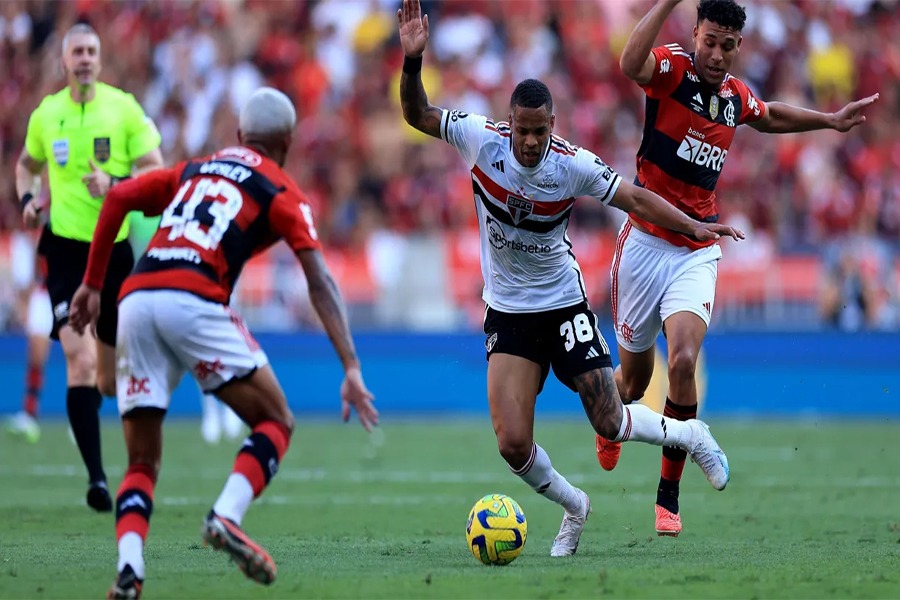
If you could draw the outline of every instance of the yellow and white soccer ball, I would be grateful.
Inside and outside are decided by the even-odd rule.
[[[525,545],[527,533],[527,523],[524,513],[516,501],[504,494],[492,494],[479,499],[470,511],[466,528],[466,535],[469,547],[476,559],[487,565],[507,565],[519,556]]]

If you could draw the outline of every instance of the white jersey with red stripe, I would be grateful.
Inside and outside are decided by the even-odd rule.
[[[566,232],[574,203],[577,197],[590,196],[607,205],[613,197],[621,181],[621,176],[590,151],[572,145],[558,136],[553,135],[536,167],[523,167],[513,155],[509,123],[492,121],[483,116],[456,111],[443,110],[440,132],[442,139],[455,147],[471,169],[481,244],[481,265],[484,282],[483,300],[491,307],[498,311],[516,313],[545,311],[574,305],[587,299],[583,277]]]

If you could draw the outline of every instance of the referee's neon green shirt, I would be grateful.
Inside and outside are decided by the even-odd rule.
[[[131,174],[133,161],[160,146],[160,133],[132,95],[112,86],[98,82],[94,98],[84,104],[73,100],[68,87],[45,98],[30,116],[25,143],[26,152],[37,161],[47,163],[51,203],[50,227],[54,234],[73,240],[91,242],[103,199],[92,198],[82,178],[91,172],[90,161],[112,176],[125,177]],[[127,219],[116,237],[116,242],[125,239],[129,233]]]

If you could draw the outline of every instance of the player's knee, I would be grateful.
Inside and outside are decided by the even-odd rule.
[[[670,354],[668,364],[668,375],[670,381],[688,381],[693,380],[695,374],[697,357],[696,353],[692,349],[685,348],[675,350]]]
[[[85,351],[66,353],[66,357],[67,377],[71,384],[76,385],[93,385],[96,381],[97,362],[92,353]]]

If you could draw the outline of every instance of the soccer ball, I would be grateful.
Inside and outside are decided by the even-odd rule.
[[[469,546],[475,558],[487,565],[505,565],[513,561],[522,551],[526,542],[527,526],[525,515],[516,501],[504,494],[492,494],[479,499],[470,511],[466,528],[466,535]]]

